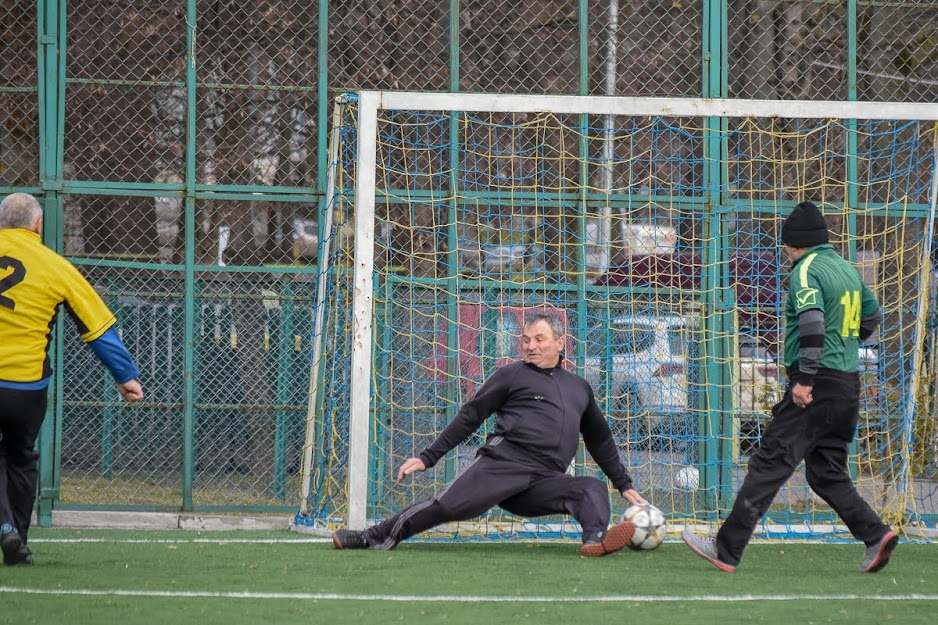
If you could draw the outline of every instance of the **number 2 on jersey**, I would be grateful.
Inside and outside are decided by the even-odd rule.
[[[0,275],[6,270],[13,269],[10,273],[0,280],[0,306],[15,310],[15,303],[13,299],[4,295],[6,291],[23,281],[26,274],[26,270],[22,262],[14,258],[7,256],[0,256]]]
[[[840,301],[844,308],[843,312],[842,333],[843,338],[851,335],[858,336],[860,327],[861,301],[860,291],[850,291],[844,293]]]

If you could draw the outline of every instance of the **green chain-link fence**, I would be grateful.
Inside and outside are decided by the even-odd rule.
[[[56,383],[42,441],[41,518],[55,506],[184,510],[294,510],[298,498],[296,480],[306,408],[319,222],[326,176],[328,119],[335,93],[368,88],[442,91],[728,97],[780,99],[938,101],[938,2],[895,2],[738,0],[193,0],[0,0],[0,192],[25,191],[39,195],[47,211],[45,241],[78,264],[117,312],[125,339],[141,366],[148,398],[142,407],[122,408],[108,384],[105,371],[61,324],[56,333]]]

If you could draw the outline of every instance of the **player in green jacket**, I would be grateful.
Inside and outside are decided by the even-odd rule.
[[[696,553],[724,571],[734,572],[755,528],[782,487],[804,459],[809,486],[837,512],[854,536],[867,545],[860,571],[872,573],[884,568],[898,542],[898,534],[886,525],[859,494],[847,470],[848,444],[853,440],[859,420],[860,381],[858,371],[859,343],[872,335],[882,320],[881,308],[855,268],[841,257],[829,243],[828,227],[819,209],[811,202],[801,202],[787,218],[782,227],[782,243],[792,263],[786,309],[785,365],[790,384],[782,400],[771,409],[773,418],[762,437],[761,446],[750,459],[748,473],[736,497],[733,507],[714,539],[699,536],[689,531],[682,532],[683,541]]]

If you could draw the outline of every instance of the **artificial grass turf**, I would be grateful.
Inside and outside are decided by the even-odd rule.
[[[104,593],[96,596],[3,592],[0,601],[0,623],[118,623],[122,625],[195,623],[237,625],[244,623],[423,623],[585,623],[644,618],[664,623],[932,623],[938,603],[938,574],[935,569],[938,545],[900,544],[890,565],[878,575],[862,575],[856,571],[864,549],[858,544],[753,544],[749,549],[737,574],[722,573],[680,544],[669,543],[650,553],[623,552],[599,559],[578,558],[575,543],[405,543],[392,552],[334,550],[329,542],[240,543],[246,538],[299,538],[289,533],[101,532],[56,530],[32,533],[36,567],[0,567],[0,586],[54,592],[79,590]],[[71,537],[109,541],[70,544],[37,540]],[[161,596],[116,596],[114,590],[167,593]],[[921,594],[924,598],[885,602],[878,597]],[[179,596],[184,592],[230,593],[226,596]],[[194,542],[190,541],[232,538],[240,542]],[[570,601],[582,597],[604,597],[608,600]],[[668,600],[627,600],[623,597],[664,598]],[[125,539],[179,542],[117,542]],[[730,600],[761,595],[757,601]],[[252,596],[236,596],[231,593],[256,593]],[[862,598],[833,598],[848,594]]]

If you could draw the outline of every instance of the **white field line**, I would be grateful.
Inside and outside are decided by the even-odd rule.
[[[243,599],[369,601],[472,603],[573,603],[596,602],[716,602],[803,601],[828,601],[832,600],[855,601],[938,601],[938,595],[920,594],[886,595],[835,594],[775,595],[660,595],[533,596],[527,597],[459,595],[383,595],[324,593],[225,592],[136,590],[120,589],[49,589],[0,586],[0,593],[66,596],[114,596],[168,598],[210,598]]]
[[[232,543],[253,544],[304,543],[332,543],[331,538],[284,538],[280,539],[274,538],[239,538],[181,538],[177,539],[143,538],[136,539],[110,538],[29,538],[29,544],[40,543],[66,543],[70,544],[85,543],[143,544],[175,544],[198,543],[230,544]]]
[[[145,544],[184,544],[189,543],[212,544],[278,544],[283,543],[314,544],[332,543],[331,538],[182,538],[175,539],[155,538],[38,538],[29,539],[29,544],[52,543],[77,544],[84,543]],[[755,538],[749,544],[768,544],[779,545],[790,544],[835,545],[839,546],[860,544],[855,541],[846,540],[831,542],[814,539],[763,539]],[[492,544],[496,541],[482,541],[456,542],[445,539],[428,539],[412,538],[407,541],[408,544]],[[575,539],[547,539],[540,540],[506,541],[500,544],[508,545],[519,544],[578,544]],[[664,544],[683,544],[679,538],[667,538]],[[904,548],[907,544],[934,544],[924,541],[916,541],[902,544]]]

